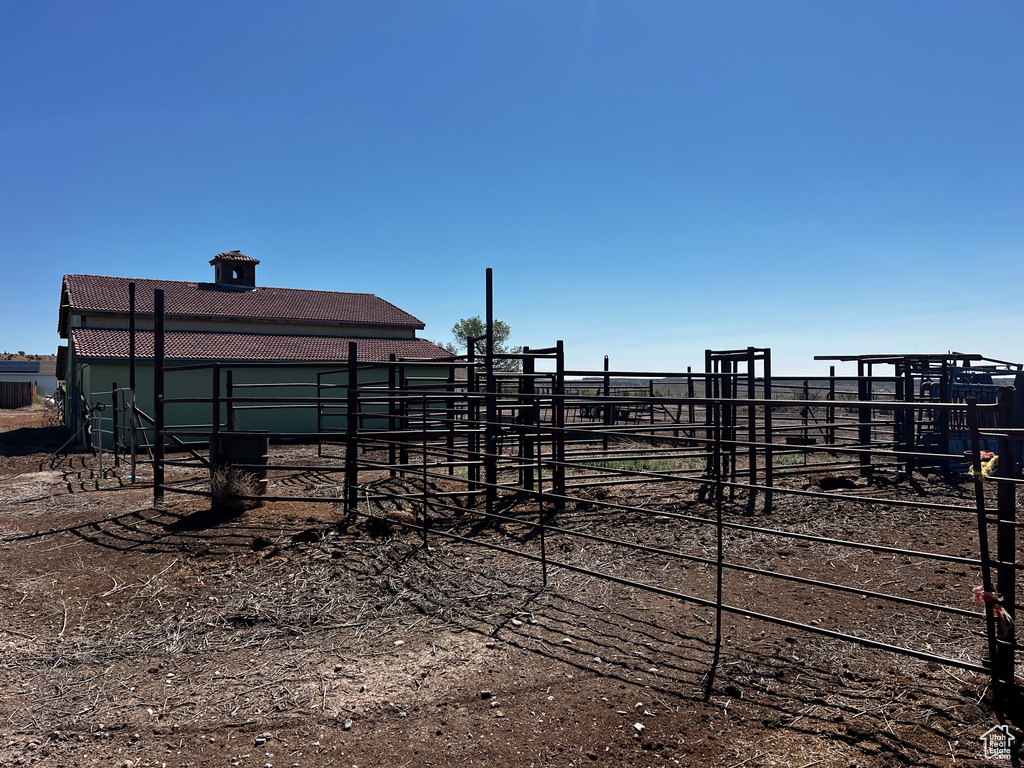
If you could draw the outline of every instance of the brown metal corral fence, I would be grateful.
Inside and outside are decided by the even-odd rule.
[[[214,365],[209,426],[156,424],[157,445],[190,443],[189,451],[155,458],[155,501],[170,493],[211,495],[209,482],[164,476],[183,466],[204,471],[227,465],[216,449],[229,434],[235,409],[303,404],[322,414],[318,434],[269,434],[269,457],[233,458],[232,468],[268,478],[266,495],[245,498],[336,504],[344,521],[371,520],[415,530],[426,544],[431,537],[458,539],[536,561],[541,583],[555,567],[674,598],[713,612],[718,644],[725,614],[991,676],[1000,702],[1009,702],[1016,688],[1016,503],[1019,474],[1011,458],[985,478],[982,445],[994,445],[1001,456],[1013,457],[1023,434],[1015,422],[1013,388],[1003,387],[994,403],[902,402],[875,392],[874,397],[821,400],[772,391],[772,378],[714,364],[701,373],[565,371],[561,344],[521,354],[522,373],[499,373],[490,361],[362,363],[343,367],[308,398],[282,398],[270,387],[229,388],[227,372],[244,366]],[[906,425],[918,422],[924,409],[968,426],[974,450],[967,454],[918,453],[904,438]],[[972,464],[976,479],[955,485],[954,499],[931,500],[927,493],[892,494],[893,482],[915,483],[914,466],[925,458],[932,464]],[[650,387],[616,382],[671,378],[686,395],[667,395]],[[297,463],[285,442],[301,438],[317,440],[315,455]],[[174,374],[198,366],[167,368],[159,385],[172,394]],[[600,567],[570,554],[598,550]],[[919,546],[925,529],[935,531],[930,548]],[[873,605],[870,622],[852,606]],[[317,483],[285,482],[301,476]]]

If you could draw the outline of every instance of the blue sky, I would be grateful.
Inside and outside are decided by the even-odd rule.
[[[496,316],[511,324],[513,342],[543,347],[563,338],[570,368],[599,368],[606,353],[616,370],[699,370],[705,348],[772,347],[777,373],[814,373],[814,354],[965,351],[1024,362],[1024,3],[1002,2],[819,2],[500,2],[61,2],[0,0],[0,298],[0,351],[54,352],[60,280],[65,272],[208,281],[212,255],[235,248],[262,261],[257,277],[263,285],[374,292],[424,320],[427,338],[447,342],[453,322],[484,311],[484,269],[494,267]]]

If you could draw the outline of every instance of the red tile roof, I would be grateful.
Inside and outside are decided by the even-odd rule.
[[[347,360],[349,341],[357,342],[358,359],[362,361],[386,361],[393,352],[399,359],[438,359],[450,357],[450,353],[426,339],[346,338],[337,337],[190,332],[166,332],[165,337],[165,355],[168,360],[189,361],[245,361],[334,362]],[[80,328],[72,331],[77,358],[87,360],[128,360],[130,331],[120,330]],[[138,330],[136,338],[136,356],[141,359],[153,359],[153,332]]]
[[[226,261],[258,265],[260,261],[254,258],[245,255],[236,250],[217,254],[209,263],[213,265],[219,261]]]
[[[241,290],[236,287],[220,288],[216,284],[85,275],[66,275],[63,282],[71,312],[127,313],[129,309],[128,283],[136,283],[136,312],[142,314],[152,314],[154,310],[153,291],[161,288],[165,293],[165,312],[168,317],[196,316],[227,320],[234,319],[245,321],[296,321],[314,324],[347,324],[403,327],[417,329],[425,328],[422,321],[373,294],[263,287]]]

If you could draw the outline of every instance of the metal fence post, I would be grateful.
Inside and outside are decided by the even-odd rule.
[[[159,506],[164,500],[164,452],[165,407],[164,403],[165,381],[165,344],[164,291],[156,288],[154,295],[154,410],[153,481],[154,505]]]
[[[214,363],[211,370],[212,382],[212,391],[211,404],[212,408],[209,453],[211,472],[215,471],[220,463],[219,450],[220,415],[221,403],[220,389],[221,385],[220,367],[219,363]]]
[[[112,382],[112,436],[114,460],[114,467],[119,469],[120,465],[119,443],[120,437],[119,420],[118,389],[117,382]]]
[[[553,386],[552,418],[553,424],[553,457],[555,461],[553,468],[553,490],[557,497],[554,503],[554,508],[556,512],[564,509],[564,497],[566,492],[565,449],[566,436],[565,431],[565,377],[564,346],[562,340],[557,340],[556,345],[556,376]]]
[[[497,387],[494,369],[493,300],[493,273],[491,268],[486,269],[486,313],[485,354],[484,358],[485,368],[485,452],[484,461],[486,486],[485,491],[485,504],[487,513],[492,514],[496,499],[497,469]]]
[[[1015,391],[1013,387],[999,387],[997,415],[999,465],[997,469],[997,582],[996,589],[1002,600],[1002,608],[1010,616],[997,643],[998,652],[994,663],[993,672],[1002,681],[1004,698],[1008,698],[1014,684],[1014,669],[1016,581],[1016,501],[1015,484],[1009,480],[1017,475],[1014,458],[1013,441],[1007,431],[1015,426]]]
[[[521,419],[521,426],[523,430],[523,448],[521,482],[526,490],[533,490],[534,484],[534,470],[533,461],[537,444],[532,427],[539,422],[539,410],[535,394],[535,359],[529,355],[530,347],[523,346],[523,371],[524,377],[521,389],[520,401],[525,403],[525,408],[521,412],[525,418]]]
[[[358,505],[358,398],[357,388],[358,384],[358,358],[356,342],[349,342],[348,349],[348,374],[346,426],[345,479],[345,511],[347,516],[351,518],[355,516]]]
[[[774,436],[773,431],[773,406],[770,402],[773,398],[772,379],[771,348],[765,348],[763,352],[763,397],[767,402],[764,408],[764,439],[766,444],[764,462],[765,460],[765,484],[768,488],[764,495],[764,504],[763,508],[765,512],[771,512],[773,504],[773,497],[774,471],[773,464],[774,460],[773,451]]]
[[[398,374],[396,362],[398,356],[394,353],[390,353],[388,369],[388,428],[389,432],[388,449],[389,477],[393,478],[397,476],[397,472],[394,468],[396,457],[395,433],[398,426],[397,416],[399,411],[396,390]]]

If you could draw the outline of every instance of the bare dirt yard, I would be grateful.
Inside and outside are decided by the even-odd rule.
[[[724,617],[724,644],[709,698],[704,695],[714,651],[714,612],[698,605],[560,568],[551,568],[545,588],[537,562],[462,540],[433,535],[427,548],[415,532],[343,525],[335,505],[275,502],[231,516],[215,517],[201,498],[173,495],[157,510],[145,479],[95,478],[95,458],[80,453],[55,463],[50,456],[68,437],[60,427],[45,427],[41,409],[0,412],[0,644],[0,764],[71,766],[253,766],[257,768],[336,766],[790,766],[794,768],[1010,765],[1009,759],[985,760],[981,736],[995,724],[987,677],[729,614]],[[748,608],[851,631],[882,625],[890,641],[976,661],[984,655],[983,623],[955,617],[917,619],[858,597],[819,607],[813,587],[764,587],[751,575],[738,573],[726,586]],[[866,553],[849,557],[814,547],[784,549],[758,535],[735,533],[728,544],[754,564],[769,563],[811,576],[822,574],[968,608],[977,573]],[[970,524],[915,510],[915,521],[862,518],[799,498],[780,501],[771,522],[821,532],[856,523],[878,538],[925,550],[973,554]],[[605,547],[551,537],[552,557],[633,580],[699,590],[713,583],[706,568],[644,555],[625,559]],[[600,530],[656,546],[689,547],[691,531],[639,515],[607,516],[581,504],[567,511],[578,530]],[[633,486],[609,493],[672,509],[697,509],[692,492],[651,499],[658,489]],[[969,503],[971,487],[923,482],[923,487],[891,490]],[[452,521],[450,530],[509,547],[514,532]],[[278,477],[279,487],[318,479]]]

